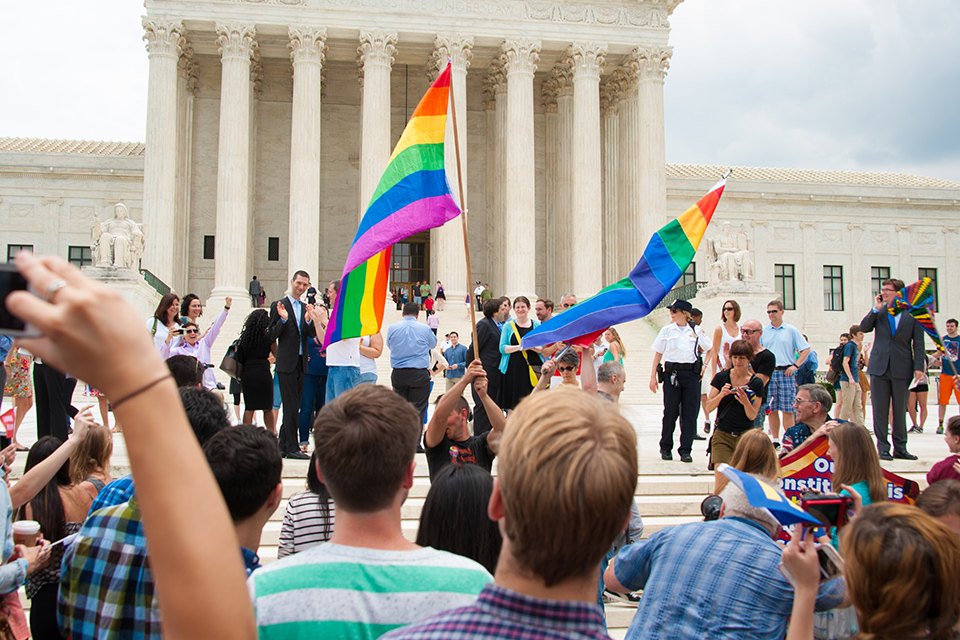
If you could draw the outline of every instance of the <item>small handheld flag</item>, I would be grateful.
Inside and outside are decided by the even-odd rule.
[[[5,437],[10,440],[13,440],[15,420],[15,408],[12,408],[0,415],[0,420],[5,430]]]
[[[756,478],[725,463],[721,463],[717,469],[743,491],[750,505],[756,508],[765,509],[782,525],[790,525],[799,523],[820,524],[818,520],[794,504],[781,492],[776,488],[761,481]]]

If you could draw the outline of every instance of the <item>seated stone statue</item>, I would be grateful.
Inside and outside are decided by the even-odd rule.
[[[95,267],[110,267],[136,270],[144,248],[144,235],[139,224],[129,218],[127,207],[121,201],[115,205],[115,218],[101,222],[95,215],[91,236],[91,251]]]

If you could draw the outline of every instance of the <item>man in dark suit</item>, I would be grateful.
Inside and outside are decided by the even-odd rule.
[[[276,369],[278,373],[283,412],[283,418],[279,434],[280,451],[284,458],[309,459],[307,455],[300,451],[298,441],[298,426],[299,410],[308,364],[308,339],[316,336],[316,320],[319,325],[323,322],[314,306],[304,303],[300,299],[310,284],[309,275],[303,271],[296,271],[290,282],[290,294],[271,305],[269,331],[270,338],[277,340]]]
[[[498,298],[489,299],[483,303],[483,310],[484,318],[477,323],[477,332],[478,350],[472,343],[468,349],[466,361],[471,362],[476,358],[480,359],[488,381],[488,389],[487,394],[496,404],[500,405],[500,387],[502,375],[499,369],[501,358],[499,347],[501,331],[497,323],[503,321],[501,303]],[[478,435],[491,430],[491,425],[483,404],[475,390],[471,387],[475,404],[474,411],[474,435]]]
[[[860,329],[866,333],[876,331],[867,371],[871,378],[870,382],[874,429],[878,444],[878,452],[882,460],[903,459],[915,461],[918,457],[907,452],[906,407],[911,377],[919,381],[923,375],[925,355],[922,328],[910,314],[903,312],[893,315],[888,312],[899,290],[905,286],[899,279],[887,279],[882,282],[880,294],[876,297],[874,307],[860,323]],[[892,401],[893,422],[893,454],[891,457],[888,437],[888,412]]]

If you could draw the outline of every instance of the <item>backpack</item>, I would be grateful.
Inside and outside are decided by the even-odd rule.
[[[826,377],[828,383],[832,384],[838,382],[843,371],[843,356],[846,344],[839,346],[833,350],[829,367]]]

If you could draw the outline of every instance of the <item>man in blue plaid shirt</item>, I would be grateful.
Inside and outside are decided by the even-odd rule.
[[[503,543],[493,583],[486,585],[473,605],[451,610],[388,634],[384,638],[449,640],[498,638],[591,639],[609,638],[596,600],[600,562],[627,521],[637,481],[636,435],[631,425],[609,404],[579,390],[557,389],[547,394],[535,394],[524,400],[511,415],[509,428],[502,437],[499,472],[488,507],[490,517],[499,522]]]

